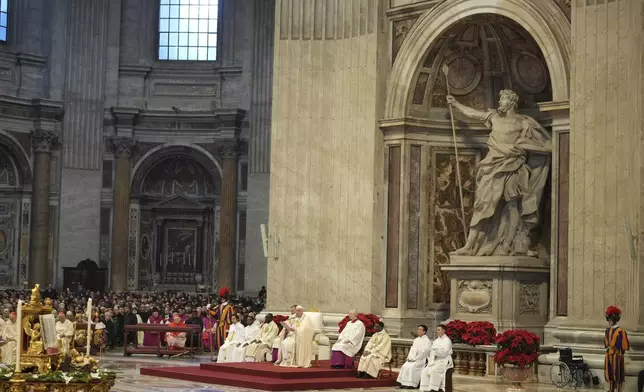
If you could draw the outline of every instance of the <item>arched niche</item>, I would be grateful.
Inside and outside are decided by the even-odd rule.
[[[31,163],[28,155],[16,139],[4,131],[0,131],[0,155],[5,157],[12,162],[13,168],[14,166],[16,183],[13,187],[18,187],[22,188],[27,187],[31,187],[33,177]]]
[[[502,16],[521,26],[535,42],[543,55],[551,81],[552,101],[567,101],[569,96],[570,48],[571,32],[570,23],[559,7],[552,1],[529,2],[524,0],[480,0],[476,1],[466,0],[445,0],[420,17],[407,36],[395,60],[388,80],[384,119],[396,119],[410,116],[416,82],[429,50],[437,45],[439,40],[450,28],[474,15],[489,14]]]

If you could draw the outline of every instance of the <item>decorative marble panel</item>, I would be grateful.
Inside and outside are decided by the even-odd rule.
[[[387,222],[387,250],[386,273],[386,306],[394,308],[398,306],[399,254],[399,235],[400,213],[400,205],[401,197],[400,193],[401,175],[401,146],[391,146],[389,149],[387,168],[388,174],[388,204],[387,209],[388,213]]]
[[[568,252],[569,248],[568,243],[569,215],[570,167],[570,133],[559,133],[558,157],[557,194],[557,245],[556,274],[557,278],[556,301],[556,311],[558,316],[566,316],[568,313]]]
[[[461,211],[459,191],[456,170],[456,160],[453,148],[434,147],[432,151],[432,161],[429,170],[429,207],[430,236],[428,253],[429,261],[427,265],[428,275],[433,277],[433,293],[427,293],[434,304],[448,303],[450,299],[450,281],[448,275],[440,269],[440,265],[449,264],[449,253],[465,245],[465,234],[463,230],[464,223]],[[471,212],[474,200],[476,165],[481,152],[473,150],[459,150],[459,166],[462,180],[463,196],[465,207],[465,226],[467,227],[471,218]]]
[[[532,283],[520,282],[519,291],[519,315],[541,315],[541,308],[540,304],[541,300],[541,285]]]
[[[407,19],[397,20],[393,22],[392,56],[392,62],[394,61],[404,41],[410,30],[419,17],[415,16]]]
[[[107,267],[110,263],[111,247],[111,216],[112,218],[111,208],[107,207],[102,207],[100,210],[100,240],[99,263],[101,268]]]
[[[128,290],[135,290],[137,289],[138,249],[140,226],[140,207],[137,203],[130,206],[129,219],[128,251],[128,263],[127,278]]]
[[[155,228],[151,211],[145,210],[140,211],[140,233],[138,247],[139,256],[138,259],[138,287],[140,290],[147,289],[151,289],[153,285],[153,274],[152,269],[154,264],[153,261],[153,240]]]
[[[214,229],[215,231],[214,240],[212,243],[213,248],[212,251],[212,266],[210,267],[212,280],[212,287],[219,288],[219,268],[220,230],[220,215],[221,209],[220,205],[216,205],[214,215]]]
[[[458,294],[457,292],[458,310],[459,313],[484,314],[489,314],[492,310],[492,280],[465,280],[463,281],[458,281],[457,286]]]
[[[421,171],[421,146],[412,146],[410,150],[410,166],[409,181],[410,185],[408,197],[408,202],[407,261],[407,309],[417,309],[419,306],[419,257],[420,237],[419,233],[420,219],[420,193]]]
[[[13,276],[15,251],[16,245],[15,240],[17,209],[17,204],[15,200],[0,200],[0,285],[10,285],[13,281]]]
[[[31,201],[30,199],[23,199],[21,211],[20,234],[19,266],[18,277],[18,284],[27,281],[28,275],[29,254],[30,236],[30,223]]]

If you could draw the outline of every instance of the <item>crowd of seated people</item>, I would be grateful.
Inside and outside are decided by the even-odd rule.
[[[159,334],[144,333],[130,334],[127,342],[123,341],[125,325],[144,323],[171,324],[177,315],[181,323],[201,325],[204,332],[199,336],[190,336],[184,345],[196,347],[199,343],[198,339],[202,339],[204,349],[208,350],[211,346],[209,342],[215,332],[215,322],[212,310],[224,299],[215,294],[193,294],[169,291],[163,292],[111,292],[103,293],[84,290],[81,286],[74,290],[67,289],[59,292],[50,287],[41,291],[41,299],[50,298],[57,317],[57,331],[59,340],[71,345],[86,346],[86,329],[80,330],[69,328],[77,323],[87,324],[86,309],[88,298],[92,299],[92,322],[93,327],[92,346],[103,350],[121,347],[125,344],[135,345],[156,346],[159,338],[163,345],[167,344],[165,337]],[[235,313],[245,322],[264,309],[265,299],[265,288],[257,298],[243,297],[231,297],[227,298]],[[31,292],[15,290],[1,290],[0,295],[0,309],[2,313],[0,320],[0,336],[4,329],[1,325],[10,320],[10,315],[15,312],[18,300],[28,300]]]

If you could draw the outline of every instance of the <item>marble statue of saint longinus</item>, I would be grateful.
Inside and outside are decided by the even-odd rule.
[[[454,255],[486,256],[495,255],[520,255],[537,256],[530,248],[530,233],[539,223],[539,206],[549,172],[552,143],[550,135],[534,118],[516,113],[519,96],[513,91],[503,89],[500,93],[499,106],[496,110],[482,111],[460,104],[449,94],[446,101],[466,116],[484,121],[486,126],[491,129],[487,143],[489,152],[477,166],[475,200],[466,245],[450,254]]]

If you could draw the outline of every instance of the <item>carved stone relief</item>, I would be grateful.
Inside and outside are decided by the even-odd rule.
[[[456,172],[456,159],[452,149],[433,148],[431,166],[428,171],[429,175],[429,209],[430,237],[428,253],[430,260],[427,264],[428,276],[433,276],[433,293],[428,293],[431,303],[448,303],[450,299],[450,278],[439,266],[449,263],[449,253],[459,248],[465,244],[465,235],[463,231],[463,220],[461,216],[460,202]],[[461,150],[459,161],[463,187],[466,217],[466,225],[470,220],[475,188],[475,169],[480,153],[476,151]]]
[[[0,285],[7,285],[11,284],[13,280],[12,271],[15,267],[13,268],[16,243],[15,242],[15,232],[17,208],[17,203],[12,200],[0,200]]]
[[[153,282],[152,278],[153,244],[154,227],[152,213],[148,210],[142,210],[140,213],[140,228],[138,266],[138,285],[139,289],[151,289]]]
[[[520,282],[519,295],[519,315],[541,315],[540,303],[541,295],[541,285],[537,284]]]
[[[178,157],[173,157],[163,161],[155,166],[146,177],[142,188],[144,194],[155,196],[170,197],[180,195],[188,197],[214,197],[217,191],[212,172],[208,173],[198,162],[187,157],[180,156]]]
[[[128,263],[127,278],[128,290],[137,290],[137,281],[138,252],[139,232],[139,227],[140,207],[137,203],[130,206],[129,219],[128,251]]]
[[[30,232],[30,223],[31,201],[25,198],[22,202],[20,230],[20,250],[19,263],[18,284],[27,281],[28,274],[29,254]]]
[[[414,24],[417,21],[418,17],[416,16],[407,19],[399,20],[393,22],[393,28],[392,51],[392,61],[394,61],[407,35]]]
[[[460,312],[476,314],[484,314],[491,313],[492,307],[492,280],[465,280],[457,282],[458,291],[457,295],[458,305],[458,311]]]

